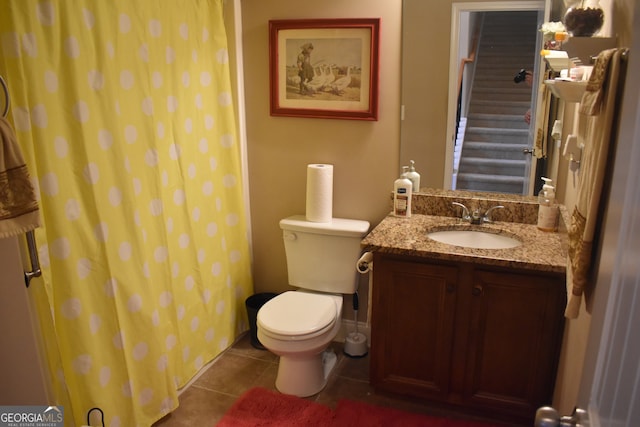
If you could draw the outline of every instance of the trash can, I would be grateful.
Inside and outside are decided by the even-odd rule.
[[[248,316],[251,338],[251,343],[253,347],[264,350],[265,348],[259,341],[257,335],[257,315],[258,311],[264,304],[277,295],[276,293],[259,293],[248,297],[245,301]]]

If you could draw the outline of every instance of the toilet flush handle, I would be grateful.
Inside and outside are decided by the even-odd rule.
[[[291,232],[287,232],[285,233],[284,234],[284,239],[286,240],[293,241],[297,239],[297,237],[295,233]]]

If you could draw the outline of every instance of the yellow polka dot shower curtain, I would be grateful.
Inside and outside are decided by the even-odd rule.
[[[240,158],[232,100],[222,0],[42,1],[4,0],[0,7],[0,71],[9,85],[12,102],[10,116],[28,166],[38,190],[44,226],[36,232],[44,278],[33,281],[29,292],[35,291],[57,400],[65,405],[65,417],[83,425],[88,409],[99,407],[105,412],[106,426],[148,426],[178,406],[177,389],[187,383],[205,364],[230,345],[247,324],[243,301],[252,291],[248,237],[243,202]]]

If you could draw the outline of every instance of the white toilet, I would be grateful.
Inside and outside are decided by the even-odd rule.
[[[300,290],[283,292],[266,303],[259,309],[257,316],[257,333],[259,341],[270,351],[280,356],[276,387],[281,393],[305,397],[318,393],[325,386],[328,375],[337,360],[334,352],[324,352],[340,329],[343,294],[354,294],[357,285],[355,264],[361,253],[360,242],[370,228],[367,221],[333,218],[331,222],[323,223],[308,222],[303,215],[289,217],[280,221],[285,246],[289,283]]]

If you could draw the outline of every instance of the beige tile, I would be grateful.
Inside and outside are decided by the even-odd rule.
[[[278,356],[274,354],[267,350],[258,349],[252,346],[251,343],[249,334],[246,334],[236,342],[232,347],[227,350],[227,353],[231,353],[262,360],[269,361],[274,363],[278,363]]]
[[[154,424],[154,427],[181,427],[204,426],[213,426],[221,419],[224,414],[232,405],[236,399],[236,397],[200,388],[196,386],[192,386],[179,396],[180,406],[173,412]]]
[[[340,377],[344,377],[369,382],[369,355],[359,358],[355,358],[345,355],[341,360],[338,366],[337,366],[335,374]]]
[[[178,409],[155,424],[155,427],[212,426],[218,422],[241,394],[253,387],[263,387],[275,391],[275,380],[277,375],[278,357],[270,352],[253,348],[247,334],[225,352],[186,390],[180,395],[180,405]],[[391,407],[410,412],[438,416],[449,416],[465,419],[475,419],[461,414],[450,408],[435,404],[428,405],[418,400],[401,396],[376,393],[369,383],[369,357],[353,358],[343,354],[344,343],[335,342],[330,345],[338,357],[336,366],[332,372],[325,388],[319,393],[307,399],[335,408],[339,400],[344,399],[356,400],[376,405]]]
[[[205,372],[197,379],[194,385],[209,390],[216,391],[235,396],[240,396],[243,392],[256,385],[259,378],[264,374],[267,369],[274,366],[273,362],[247,357],[237,353],[227,352],[221,357]]]
[[[365,381],[351,379],[344,377],[339,377],[335,376],[330,378],[324,390],[315,398],[316,402],[324,404],[334,408],[339,400],[344,399],[348,399],[364,401],[369,401],[369,400],[373,394],[373,390],[369,383]]]
[[[278,364],[274,363],[267,367],[265,371],[256,379],[254,387],[262,387],[276,391],[275,382],[277,376]]]

